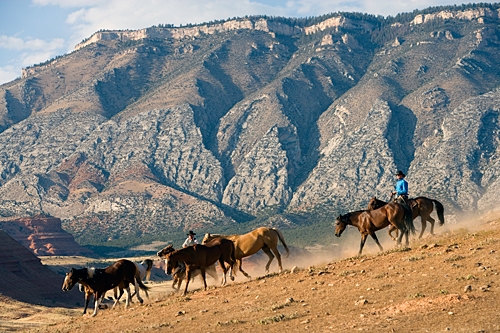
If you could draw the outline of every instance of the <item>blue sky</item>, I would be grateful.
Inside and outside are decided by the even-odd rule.
[[[100,29],[138,29],[160,24],[173,24],[177,26],[181,24],[206,22],[219,19],[263,14],[275,16],[296,17],[315,16],[339,11],[360,12],[386,16],[428,7],[462,3],[451,0],[411,0],[407,1],[385,0],[214,0],[41,0],[0,0],[0,84],[11,81],[20,76],[22,68],[43,62],[52,58],[70,52],[77,43]],[[497,2],[481,0],[480,2]]]

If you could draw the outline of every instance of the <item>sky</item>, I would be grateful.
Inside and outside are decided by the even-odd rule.
[[[262,15],[292,17],[300,17],[317,16],[339,11],[367,13],[377,15],[388,16],[433,6],[463,4],[453,0],[273,0],[104,0],[0,0],[0,85],[20,77],[22,68],[37,64],[72,51],[75,45],[99,30],[140,29],[160,24],[172,24],[176,26],[189,23],[200,23],[249,15]],[[498,1],[490,1],[480,0],[479,2],[493,3]]]

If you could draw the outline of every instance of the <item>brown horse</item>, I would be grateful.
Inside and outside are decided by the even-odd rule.
[[[87,268],[77,269],[73,268],[67,273],[62,286],[62,291],[68,291],[72,289],[75,284],[80,283],[89,291],[89,294],[85,293],[85,305],[83,314],[85,314],[87,309],[90,297],[90,292],[93,292],[95,306],[92,316],[96,315],[103,296],[105,292],[118,286],[120,290],[120,294],[115,300],[113,307],[114,308],[123,294],[123,288],[127,291],[126,307],[128,307],[131,299],[131,295],[129,285],[131,283],[135,285],[135,283],[143,290],[147,293],[148,288],[142,282],[140,278],[140,273],[136,265],[130,261],[125,259],[121,259],[104,269]],[[136,286],[137,297],[142,303],[142,299],[140,298],[139,291]]]
[[[444,207],[439,201],[432,199],[424,197],[416,197],[418,198],[409,199],[409,205],[412,210],[412,217],[414,220],[417,216],[421,216],[421,220],[422,228],[420,233],[419,238],[421,238],[426,228],[426,220],[431,224],[431,228],[430,233],[434,236],[434,226],[435,220],[430,216],[433,211],[435,204],[437,216],[439,220],[439,224],[441,227],[444,223]],[[387,202],[380,200],[375,197],[370,200],[367,210],[371,210],[379,208],[387,204]],[[391,234],[396,229],[389,227],[389,236],[394,239],[395,239]]]
[[[200,269],[204,284],[205,291],[207,287],[205,274],[206,270],[206,267],[213,265],[218,260],[224,274],[222,284],[225,284],[227,270],[224,262],[228,263],[232,272],[235,259],[234,254],[234,245],[231,241],[219,238],[214,240],[211,244],[203,245],[198,244],[170,252],[164,256],[167,262],[167,274],[172,274],[173,270],[179,267],[179,262],[184,262],[186,266],[186,286],[183,295],[186,295],[191,277],[191,272],[196,269]]]
[[[382,229],[390,225],[395,228],[401,230],[401,232],[397,241],[397,247],[401,244],[403,233],[405,236],[407,247],[409,243],[408,236],[409,232],[415,233],[415,229],[412,220],[405,217],[405,210],[400,204],[394,203],[390,203],[378,209],[370,211],[361,211],[351,212],[344,215],[339,215],[336,220],[335,227],[335,235],[339,237],[348,225],[356,226],[361,234],[361,241],[358,255],[361,255],[367,236],[370,235],[374,240],[382,252],[383,248],[379,242],[377,237],[375,231]]]
[[[146,259],[140,263],[135,263],[137,268],[139,271],[140,279],[144,281],[145,277],[147,281],[150,281],[150,276],[153,265],[153,260],[150,259]],[[81,284],[79,284],[79,288],[80,292],[86,293],[85,300],[93,295],[94,291],[88,287]],[[120,286],[123,291],[123,284],[120,285],[113,288],[114,295],[114,299],[117,299]],[[101,302],[104,300],[105,294],[103,292]],[[141,303],[143,302],[142,297],[141,299],[139,295],[138,299]],[[135,290],[137,290],[138,286],[135,282]],[[132,299],[136,293],[134,292],[131,296]]]
[[[277,248],[278,244],[278,239],[282,243],[287,253],[287,258],[289,254],[289,250],[285,242],[281,231],[275,228],[261,227],[243,235],[232,235],[228,236],[218,235],[212,235],[208,233],[205,235],[202,243],[204,244],[215,238],[220,237],[233,241],[235,246],[235,256],[237,265],[240,271],[248,278],[250,277],[242,268],[241,264],[242,262],[242,258],[250,256],[262,249],[269,258],[269,260],[265,268],[267,273],[269,270],[270,265],[275,255],[277,259],[279,267],[279,272],[282,273],[282,267],[281,256]]]
[[[171,288],[179,290],[183,280],[185,280],[186,276],[186,266],[183,262],[179,262],[179,265],[176,270],[172,272],[173,283]],[[173,252],[175,250],[172,245],[168,245],[168,246],[157,252],[157,254],[160,258],[164,258],[166,254]],[[206,267],[206,273],[211,276],[214,280],[218,280],[218,276],[215,265],[210,266]],[[201,269],[196,269],[191,272],[191,280],[198,276],[201,276]]]

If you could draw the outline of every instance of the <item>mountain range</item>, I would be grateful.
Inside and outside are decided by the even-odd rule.
[[[406,172],[411,196],[426,196],[442,202],[448,215],[471,214],[498,209],[500,190],[499,142],[500,138],[500,4],[472,4],[461,6],[435,7],[387,18],[359,13],[336,13],[310,18],[291,18],[255,16],[176,27],[166,24],[138,30],[99,31],[77,45],[74,51],[23,70],[22,77],[0,87],[0,214],[4,219],[43,214],[62,218],[64,228],[74,234],[77,241],[104,242],[126,236],[155,235],[173,231],[236,225],[259,217],[286,229],[305,222],[314,224],[318,216],[333,220],[340,213],[364,208],[373,195],[386,200],[394,187],[396,170]]]

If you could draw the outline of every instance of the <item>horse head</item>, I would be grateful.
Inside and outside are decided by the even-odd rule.
[[[202,241],[203,246],[204,245],[206,244],[215,238],[215,236],[210,234],[211,233],[206,233]]]
[[[168,253],[165,257],[166,263],[166,268],[165,272],[169,275],[171,275],[174,269],[176,269],[179,265],[177,260],[171,259],[169,254]]]
[[[71,269],[68,273],[67,271],[62,287],[62,291],[66,292],[67,291],[71,290],[74,286],[76,284],[80,281],[81,281],[83,277],[82,272],[83,274],[83,270],[87,270],[85,268],[83,269],[78,270],[78,269],[71,268]]]
[[[369,202],[367,209],[368,210],[374,210],[380,208],[385,205],[387,204],[387,202],[380,200],[375,197],[373,197]]]
[[[157,252],[157,256],[161,258],[163,258],[168,254],[175,251],[172,244],[169,245],[161,250]]]
[[[343,215],[339,215],[336,220],[335,225],[335,236],[340,237],[342,233],[346,228],[347,224],[345,220],[347,216],[348,215],[341,216]]]

